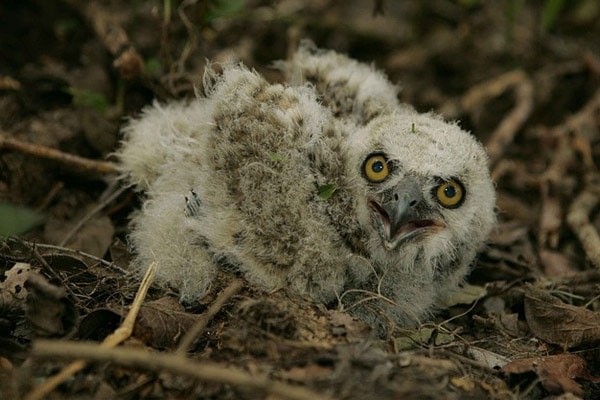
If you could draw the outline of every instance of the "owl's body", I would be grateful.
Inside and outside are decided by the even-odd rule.
[[[205,81],[206,95],[189,103],[155,104],[125,128],[125,140],[119,153],[121,167],[129,182],[145,192],[146,199],[141,211],[133,219],[131,238],[140,268],[159,260],[158,280],[177,288],[185,300],[204,295],[220,264],[236,267],[250,282],[265,290],[285,289],[327,303],[337,300],[368,322],[379,327],[386,319],[404,325],[424,316],[463,279],[478,249],[494,224],[494,195],[482,147],[466,132],[434,115],[418,113],[397,103],[395,89],[379,71],[332,52],[320,52],[305,46],[297,53],[291,73],[313,84],[273,85],[241,65],[226,65],[220,75],[209,73]],[[459,182],[445,192],[461,196],[459,204],[443,205],[437,197],[448,182]]]

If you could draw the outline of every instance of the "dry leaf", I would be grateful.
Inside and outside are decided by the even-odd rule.
[[[581,387],[574,379],[578,378],[585,379],[594,383],[600,382],[600,378],[593,377],[588,370],[585,361],[581,357],[571,354],[563,354],[541,358],[542,357],[534,358],[518,359],[510,362],[502,369],[505,374],[521,374],[529,372],[534,372],[540,379],[541,383],[545,389],[553,393],[569,392],[581,396],[583,392]]]
[[[32,269],[30,264],[18,262],[14,264],[12,268],[4,273],[6,278],[4,282],[0,282],[0,301],[5,304],[11,303],[15,300],[21,300],[25,299],[27,295],[27,291],[25,288],[25,283],[27,280]]]
[[[490,369],[494,369],[501,368],[509,362],[507,358],[501,355],[485,349],[473,346],[469,346],[466,350],[466,353],[468,356],[479,364],[485,367]]]
[[[84,223],[67,243],[67,247],[73,248],[98,257],[103,257],[112,242],[112,238],[114,234],[114,227],[109,217],[102,215],[95,215]],[[86,212],[80,212],[76,218],[66,221],[55,218],[50,218],[45,226],[44,235],[48,242],[58,244],[66,235],[70,234],[71,230],[79,224],[81,219],[86,216]]]
[[[92,340],[100,342],[117,329],[125,316],[112,310],[104,308],[100,308],[91,312],[81,319],[79,326],[78,338],[84,340]]]
[[[197,321],[200,316],[186,312],[182,305],[174,297],[164,297],[144,304],[141,308],[138,319],[135,326],[135,336],[147,342],[152,346],[156,348],[169,348],[174,347],[189,328]]]
[[[25,285],[29,292],[26,300],[25,313],[27,318],[35,333],[40,336],[51,337],[69,337],[76,329],[79,316],[76,308],[68,298],[64,289],[48,282],[41,274],[35,273],[30,273]]]
[[[462,304],[464,305],[468,305],[484,297],[487,293],[485,287],[468,284],[464,284],[459,290],[454,292],[449,296],[444,299],[444,307],[449,307]]]
[[[585,308],[569,305],[554,297],[542,290],[529,286],[524,299],[525,316],[528,324],[535,336],[553,344],[558,344],[566,348],[588,344],[600,341],[600,315]]]

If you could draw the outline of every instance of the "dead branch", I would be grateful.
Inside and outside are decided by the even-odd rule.
[[[572,202],[567,215],[567,222],[580,241],[588,257],[595,267],[600,269],[600,235],[590,220],[589,216],[594,208],[599,203],[600,189],[588,187]]]
[[[193,345],[200,333],[203,331],[207,324],[223,306],[227,300],[237,293],[242,286],[242,280],[235,280],[222,292],[219,295],[207,311],[199,318],[182,339],[176,351],[176,354],[182,355],[188,352]]]
[[[596,268],[600,268],[600,235],[590,220],[590,215],[599,201],[600,191],[599,179],[600,175],[593,159],[590,141],[598,136],[597,115],[600,110],[600,90],[599,88],[585,106],[559,126],[553,128],[553,132],[564,142],[568,141],[569,146],[558,146],[562,150],[556,153],[553,162],[544,175],[548,181],[559,181],[562,177],[566,168],[567,162],[573,160],[575,151],[579,152],[582,156],[586,172],[586,186],[570,205],[566,218],[567,222],[582,244],[587,256]]]
[[[23,142],[15,139],[9,138],[7,133],[0,131],[0,150],[5,149],[16,151],[26,154],[59,162],[70,166],[82,171],[104,174],[108,174],[117,173],[118,171],[114,163],[103,161],[93,160],[60,151],[46,146]]]
[[[118,328],[101,343],[92,345],[93,348],[97,348],[101,352],[106,352],[107,349],[115,347],[130,337],[138,314],[143,301],[152,282],[156,271],[157,263],[152,263],[146,272],[129,311],[120,327]],[[25,396],[25,400],[36,400],[43,399],[59,385],[66,380],[82,369],[87,365],[87,361],[74,354],[75,361],[65,367],[58,373],[33,390]],[[51,342],[50,347],[56,348],[56,342]],[[34,342],[34,348],[38,344]]]
[[[497,128],[491,135],[486,145],[490,160],[490,164],[494,165],[504,153],[507,147],[513,140],[519,130],[524,124],[531,113],[533,108],[534,98],[534,92],[533,85],[530,79],[523,71],[518,70],[516,71],[511,71],[472,87],[464,96],[461,102],[463,108],[470,113],[475,113],[481,109],[482,105],[491,99],[500,95],[512,87],[515,95],[515,106],[507,116],[505,116]]]
[[[595,139],[598,135],[598,115],[600,112],[600,89],[598,89],[584,107],[575,114],[568,118],[564,124],[556,129],[562,129],[563,133],[576,132],[589,140]]]
[[[324,400],[328,398],[307,388],[271,380],[267,375],[252,374],[236,368],[228,367],[212,362],[194,362],[175,354],[167,354],[135,349],[123,348],[108,349],[95,344],[41,340],[35,342],[32,349],[33,354],[42,357],[83,358],[90,361],[103,362],[110,362],[125,366],[159,372],[167,371],[206,381],[222,383],[245,388],[257,389],[278,397],[296,400]]]

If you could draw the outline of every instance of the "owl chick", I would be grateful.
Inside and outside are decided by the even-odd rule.
[[[467,132],[433,114],[419,114],[409,107],[398,104],[395,88],[380,71],[339,54],[303,44],[291,64],[292,84],[272,84],[242,65],[225,65],[220,75],[210,70],[205,74],[205,94],[192,101],[153,105],[123,127],[124,139],[118,154],[124,179],[145,194],[142,209],[133,216],[130,240],[137,254],[136,264],[141,270],[155,260],[159,261],[157,279],[178,289],[183,300],[191,300],[205,294],[219,266],[235,267],[252,283],[265,290],[285,289],[324,303],[340,302],[345,308],[381,331],[388,324],[410,325],[427,316],[436,305],[457,288],[493,226],[495,196],[483,147]]]

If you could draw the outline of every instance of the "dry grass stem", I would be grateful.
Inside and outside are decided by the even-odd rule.
[[[108,349],[116,346],[131,336],[136,319],[143,301],[150,286],[154,278],[157,266],[156,263],[152,263],[146,272],[129,311],[120,327],[115,330],[111,335],[107,336],[102,343],[91,345],[103,353]],[[77,359],[65,367],[57,374],[51,377],[45,382],[28,393],[24,398],[26,400],[39,400],[44,398],[60,384],[84,368],[87,364],[87,360]],[[52,349],[56,349],[60,347],[58,343],[54,342],[46,342]],[[72,358],[80,358],[75,355]],[[44,342],[42,340],[42,348]]]
[[[181,341],[176,351],[176,354],[182,355],[189,351],[193,346],[199,335],[205,328],[207,324],[231,297],[237,293],[242,286],[242,280],[235,280],[219,294],[217,298],[209,308],[188,331]]]

